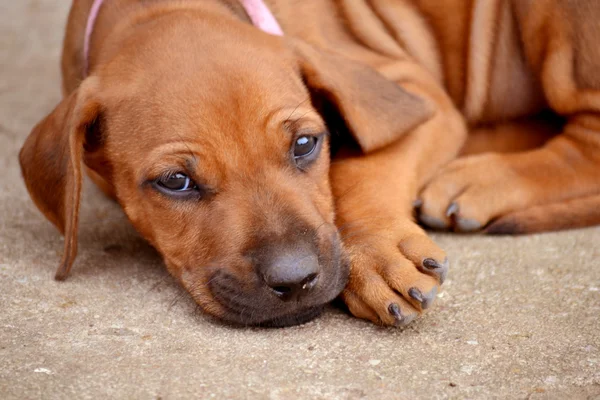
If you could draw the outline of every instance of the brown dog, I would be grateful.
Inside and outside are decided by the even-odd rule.
[[[94,26],[88,60],[83,55],[85,31],[93,0],[73,2],[63,51],[64,100],[29,136],[21,153],[22,171],[32,198],[45,215],[65,234],[65,254],[56,278],[65,279],[75,258],[82,159],[95,183],[119,202],[137,230],[160,251],[170,271],[208,313],[237,323],[285,325],[309,320],[348,283],[342,295],[352,314],[381,324],[404,325],[430,305],[449,268],[446,256],[413,220],[413,203],[418,199],[420,220],[431,227],[469,231],[487,227],[488,232],[523,232],[600,223],[600,119],[600,79],[597,75],[600,6],[590,0],[449,0],[265,1],[286,34],[279,38],[253,27],[248,12],[237,0],[106,0]],[[455,159],[462,153],[498,151]],[[83,80],[87,63],[91,75]]]

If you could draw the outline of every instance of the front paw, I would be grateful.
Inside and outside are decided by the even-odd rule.
[[[413,231],[395,240],[385,233],[375,234],[352,238],[351,243],[345,243],[351,260],[350,280],[342,296],[351,313],[357,317],[369,320],[380,325],[406,326],[433,303],[440,286],[447,276],[449,263],[444,252],[422,231],[414,223],[410,222]]]

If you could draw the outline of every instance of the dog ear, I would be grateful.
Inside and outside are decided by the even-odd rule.
[[[433,113],[432,107],[419,97],[405,90],[398,84],[385,78],[372,68],[362,64],[333,54],[320,51],[305,43],[295,41],[294,48],[299,60],[300,72],[313,97],[323,97],[326,103],[333,105],[363,152],[367,153],[383,147],[393,142],[431,117]]]
[[[95,78],[88,78],[77,90],[67,97],[45,118],[35,126],[21,149],[19,156],[22,174],[31,197],[39,209],[61,232],[65,237],[64,252],[60,265],[54,277],[58,280],[64,280],[67,276],[77,253],[78,216],[82,181],[82,169],[81,164],[86,133],[94,123],[99,113],[99,104],[90,99],[96,85]]]

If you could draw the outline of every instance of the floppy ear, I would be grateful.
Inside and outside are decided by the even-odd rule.
[[[62,280],[67,277],[77,252],[78,217],[82,179],[81,164],[86,130],[94,123],[99,111],[99,105],[90,99],[95,86],[95,78],[88,78],[80,87],[61,102],[48,116],[35,126],[21,149],[19,156],[22,173],[28,190],[34,202],[42,212],[65,236],[64,252],[61,263],[55,275],[56,280]]]
[[[294,47],[299,57],[299,66],[305,83],[314,95],[324,97],[326,101],[335,107],[361,149],[366,153],[379,149],[395,141],[404,134],[427,120],[433,113],[432,108],[422,99],[408,92],[396,83],[387,79],[368,66],[330,53],[322,52],[305,43],[295,42]]]

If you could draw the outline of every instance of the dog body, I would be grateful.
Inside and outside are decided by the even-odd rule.
[[[308,320],[343,289],[349,272],[349,281],[342,295],[352,314],[382,324],[405,325],[431,304],[449,269],[446,256],[413,220],[413,203],[418,199],[420,221],[437,229],[476,230],[488,225],[488,232],[529,231],[557,227],[539,215],[565,213],[565,201],[571,201],[568,215],[585,217],[562,225],[582,225],[600,222],[594,207],[600,200],[600,145],[596,66],[600,65],[600,54],[594,45],[600,36],[595,27],[600,8],[591,1],[549,0],[536,1],[482,0],[265,1],[286,35],[278,38],[253,28],[245,8],[235,0],[106,0],[94,25],[88,60],[83,51],[92,0],[74,2],[68,22],[62,63],[65,100],[33,130],[20,155],[23,173],[34,202],[65,235],[65,256],[56,277],[65,278],[75,257],[82,160],[95,183],[118,201],[138,231],[160,251],[170,271],[207,312],[234,322],[285,325]],[[328,155],[332,142],[337,151],[331,163]],[[550,111],[555,118],[539,118]]]

